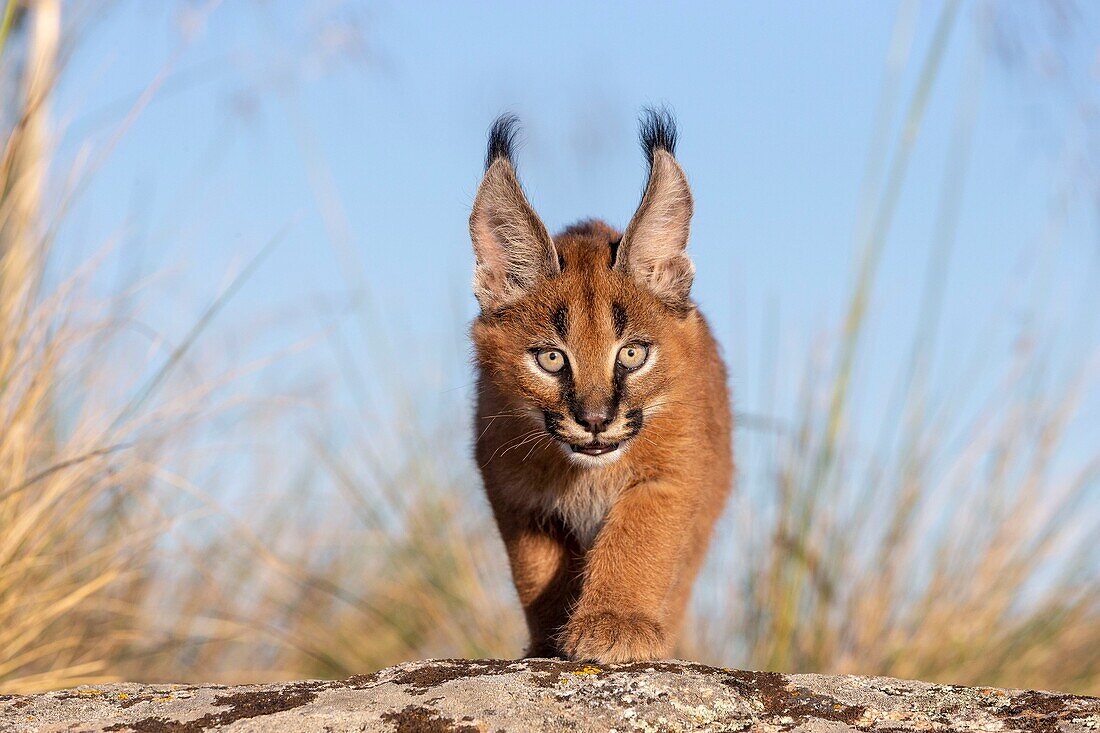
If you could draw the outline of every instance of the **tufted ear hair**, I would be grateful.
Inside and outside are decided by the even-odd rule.
[[[649,178],[641,203],[625,231],[616,256],[615,267],[644,284],[663,301],[675,308],[686,308],[694,275],[694,265],[686,253],[691,218],[693,211],[693,201],[686,177],[674,156],[676,140],[676,126],[671,114],[664,110],[646,109],[640,124],[641,143],[649,164]]]
[[[485,174],[475,199],[470,219],[470,231],[475,257],[474,292],[484,313],[495,311],[519,298],[540,280],[560,272],[558,257],[551,238],[545,226],[529,204],[516,177],[512,156],[519,121],[512,115],[502,115],[494,123],[490,131]]]

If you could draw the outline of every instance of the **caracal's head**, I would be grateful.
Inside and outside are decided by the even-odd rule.
[[[573,463],[594,468],[617,461],[633,440],[645,440],[647,421],[669,404],[674,383],[686,367],[685,322],[695,315],[689,295],[695,269],[685,251],[693,202],[685,175],[674,158],[675,124],[667,112],[648,111],[641,122],[641,139],[649,164],[648,182],[639,208],[622,234],[600,221],[581,222],[553,238],[527,201],[518,182],[511,154],[517,121],[511,116],[498,118],[490,133],[486,172],[473,205],[470,227],[476,262],[474,290],[482,310],[472,329],[480,371],[507,403],[501,416],[528,420],[527,429],[544,431]]]

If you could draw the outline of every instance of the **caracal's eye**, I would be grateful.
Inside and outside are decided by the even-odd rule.
[[[621,348],[617,358],[620,365],[629,370],[633,370],[639,368],[646,361],[648,354],[648,347],[640,344],[628,344]]]
[[[562,370],[566,362],[564,354],[560,351],[556,349],[541,349],[536,354],[536,359],[540,367],[550,373],[556,373]]]

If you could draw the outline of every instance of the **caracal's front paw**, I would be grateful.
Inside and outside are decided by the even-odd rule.
[[[602,611],[576,614],[566,626],[562,638],[563,649],[570,658],[576,660],[593,660],[607,664],[657,659],[666,657],[668,653],[668,642],[662,625],[655,620],[639,614],[621,614],[614,612]]]

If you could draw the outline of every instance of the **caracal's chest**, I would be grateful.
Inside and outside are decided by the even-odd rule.
[[[572,478],[538,492],[537,510],[549,516],[556,517],[565,525],[586,550],[591,547],[604,524],[611,509],[620,496],[624,488],[622,479],[611,472],[593,471]]]

